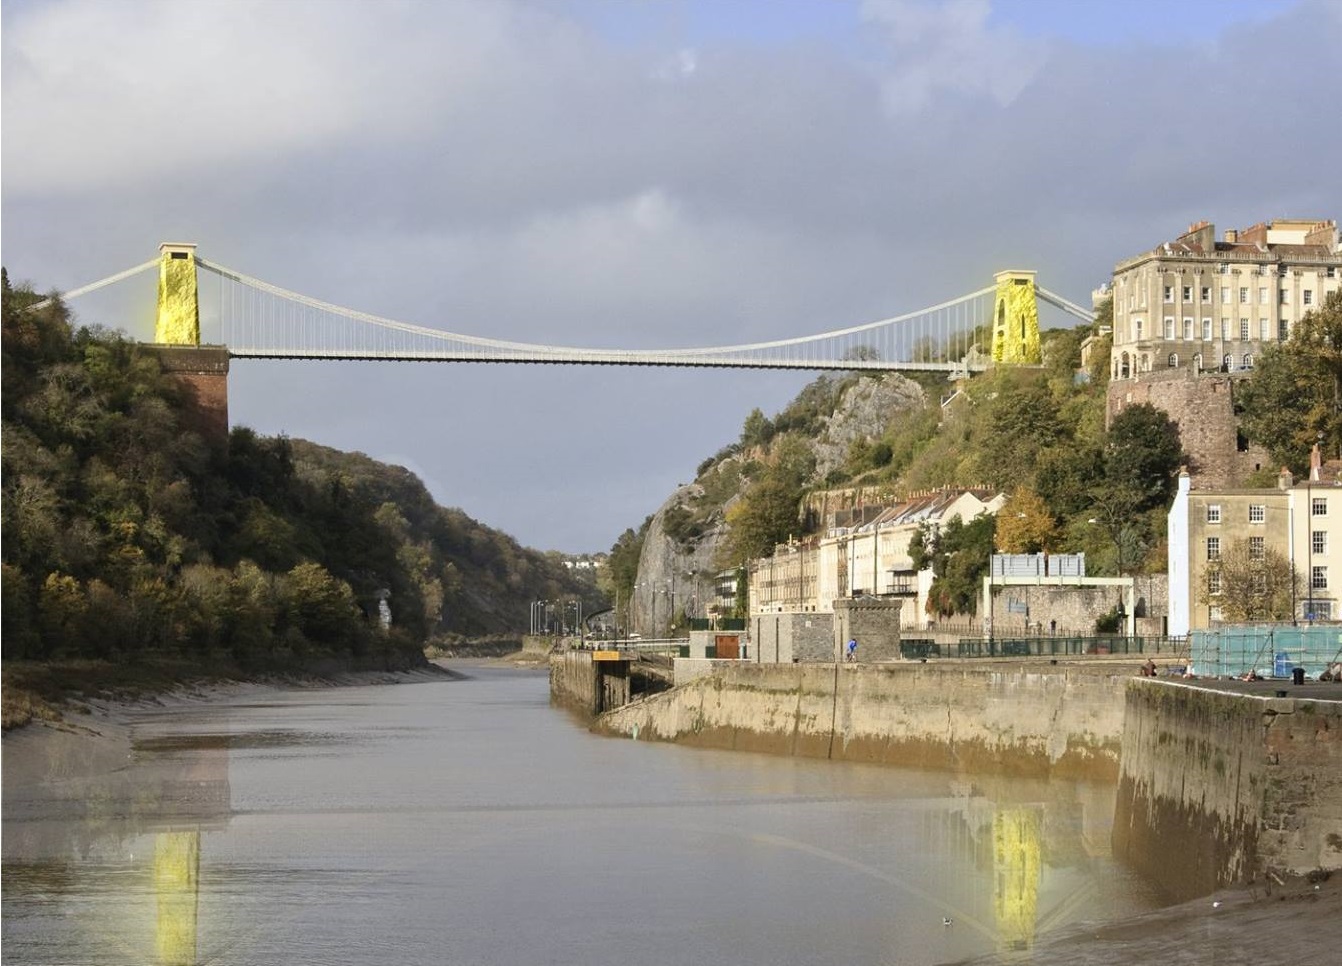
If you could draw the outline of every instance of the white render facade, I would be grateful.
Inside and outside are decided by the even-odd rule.
[[[899,623],[908,630],[928,627],[926,607],[933,576],[930,570],[916,571],[910,553],[910,541],[924,522],[938,528],[958,517],[966,523],[982,513],[995,514],[1005,502],[1005,495],[971,490],[947,490],[913,495],[881,513],[870,522],[858,527],[832,529],[817,541],[779,546],[773,557],[757,559],[750,564],[750,615],[789,613],[832,613],[836,599],[866,596],[903,598]]]
[[[1116,265],[1111,288],[1114,321],[1111,378],[1126,379],[1163,368],[1191,368],[1197,371],[1237,371],[1251,368],[1264,345],[1287,340],[1295,323],[1342,286],[1342,252],[1336,220],[1276,220],[1238,231],[1226,230],[1223,241],[1215,241],[1213,224],[1201,221],[1173,241]]]

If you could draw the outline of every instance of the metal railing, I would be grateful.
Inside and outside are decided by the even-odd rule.
[[[1031,637],[996,639],[962,639],[952,648],[942,648],[951,656],[965,658],[1037,657],[1132,655],[1162,655],[1185,657],[1188,653],[1188,641],[1185,637],[1149,636],[1145,637],[1099,636],[1029,636]]]

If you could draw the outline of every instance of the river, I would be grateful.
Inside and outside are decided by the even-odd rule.
[[[932,964],[1021,950],[1082,919],[1114,919],[1153,910],[1158,899],[1107,855],[1113,788],[1066,783],[984,781],[941,773],[693,749],[592,736],[569,713],[551,706],[545,672],[482,666],[463,668],[466,680],[297,690],[261,689],[78,720],[102,737],[30,727],[4,741],[3,950],[6,963],[581,964]]]

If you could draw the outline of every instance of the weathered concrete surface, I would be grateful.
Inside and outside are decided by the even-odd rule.
[[[1128,664],[1000,664],[947,662],[874,665],[735,665],[715,669],[714,674],[600,716],[596,727],[609,733],[649,737],[700,746],[914,766],[1031,776],[1067,776],[1110,781],[1117,779],[1123,717],[1123,682],[1136,668]]]
[[[575,650],[550,655],[550,687],[552,698],[590,714],[598,714],[605,710],[626,704],[630,698],[629,661],[595,662],[593,651]]]
[[[1128,682],[1120,775],[1113,835],[1114,853],[1161,882],[1173,899],[1191,898],[1272,870],[1295,873],[1342,867],[1342,702],[1249,696],[1165,681],[1136,679]]]

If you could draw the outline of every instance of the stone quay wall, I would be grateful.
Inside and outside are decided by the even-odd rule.
[[[1238,695],[1163,681],[1136,679],[1129,682],[1113,836],[1114,854],[1163,883],[1173,900],[1186,900],[1273,870],[1295,874],[1342,866],[1342,702]]]
[[[1234,393],[1252,374],[1246,371],[1229,374],[1209,372],[1198,373],[1186,366],[1174,369],[1163,368],[1137,374],[1133,378],[1112,380],[1107,391],[1106,425],[1128,405],[1148,403],[1167,413],[1178,426],[1182,445],[1188,458],[1190,473],[1200,487],[1221,487],[1241,485],[1248,475],[1262,467],[1271,465],[1266,450],[1258,444],[1239,449],[1237,417],[1234,412]]]
[[[717,667],[709,675],[602,715],[596,728],[607,733],[659,739],[698,746],[921,767],[1040,777],[1055,775],[1113,782],[1117,780],[1124,711],[1124,681],[1137,670],[1134,662],[1094,662],[1060,665],[939,662],[935,664],[734,664]]]
[[[552,699],[590,714],[598,714],[605,710],[627,704],[630,698],[629,666],[627,662],[594,662],[592,651],[566,651],[550,656],[550,687]]]

